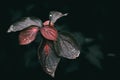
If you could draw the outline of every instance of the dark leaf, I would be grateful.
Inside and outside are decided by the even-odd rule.
[[[60,18],[64,16],[67,16],[68,13],[62,14],[61,12],[55,11],[51,11],[49,14],[49,20],[53,23],[54,23]]]
[[[56,51],[55,50],[52,42],[51,41],[47,41],[43,40],[45,41],[41,42],[39,49],[39,54],[38,54],[41,65],[46,73],[52,76],[53,77],[54,77],[57,66],[60,60],[60,58],[56,55]]]
[[[86,57],[90,62],[90,63],[94,65],[100,69],[102,69],[101,61],[103,58],[103,53],[101,51],[100,47],[97,45],[93,45],[89,47],[88,48],[89,52],[87,53]]]
[[[75,39],[74,40],[73,36],[68,33],[64,32],[63,32],[61,33],[60,33],[58,37],[58,41],[55,42],[55,47],[56,51],[58,51],[57,55],[70,59],[74,59],[78,57],[80,53],[80,51]]]
[[[7,32],[14,32],[22,30],[26,28],[34,25],[35,26],[42,27],[42,21],[40,19],[31,17],[27,17],[23,18],[17,22],[11,25]]]

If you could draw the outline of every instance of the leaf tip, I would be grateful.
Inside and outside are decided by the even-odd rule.
[[[8,28],[7,33],[9,33],[13,31],[13,25],[11,25],[9,29]]]

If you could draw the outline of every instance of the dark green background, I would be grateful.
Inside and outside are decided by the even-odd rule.
[[[120,27],[119,20],[119,6],[118,2],[114,2],[110,0],[98,0],[94,1],[89,0],[83,1],[85,0],[23,0],[14,0],[16,1],[10,0],[1,0],[0,3],[0,71],[1,75],[0,80],[6,80],[10,79],[15,80],[106,80],[110,79],[114,80],[119,79],[120,67],[120,53],[119,55],[120,51],[119,25]],[[57,69],[55,79],[52,78],[45,73],[42,69],[37,58],[36,50],[36,46],[38,46],[39,40],[35,42],[27,46],[20,46],[18,43],[18,36],[19,32],[7,34],[6,32],[10,25],[14,22],[18,20],[19,18],[27,16],[33,16],[38,17],[43,21],[47,20],[48,18],[48,14],[50,10],[55,10],[60,11],[64,13],[69,13],[68,17],[63,18],[56,23],[56,24],[61,25],[65,25],[66,29],[73,33],[78,33],[82,34],[78,40],[81,44],[82,49],[83,49],[79,58],[75,60],[72,60],[62,59]],[[84,39],[89,38],[93,39],[93,41],[87,43]],[[96,50],[96,46],[101,48]],[[90,50],[94,52],[90,52],[90,51]]]

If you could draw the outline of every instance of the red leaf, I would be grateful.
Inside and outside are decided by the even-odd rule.
[[[56,41],[58,36],[58,33],[56,29],[52,27],[46,26],[45,26],[40,29],[41,33],[43,36],[45,38],[49,40],[51,40]]]
[[[19,37],[19,44],[22,45],[26,45],[30,43],[35,40],[35,38],[39,29],[39,27],[31,26],[33,27],[29,27],[20,32]]]
[[[54,27],[54,24],[53,23],[48,20],[44,22],[43,24],[44,26],[48,26],[51,25],[49,26]],[[48,23],[50,22],[50,24]]]
[[[44,47],[45,55],[48,55],[50,51],[50,46],[46,43]]]

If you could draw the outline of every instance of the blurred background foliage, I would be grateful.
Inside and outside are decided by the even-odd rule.
[[[80,0],[30,0],[1,0],[0,3],[0,57],[0,70],[1,76],[2,76],[0,80],[6,80],[10,79],[15,80],[48,80],[99,80],[114,79],[112,80],[120,79],[119,77],[120,69],[120,50],[119,52],[120,48],[119,28],[119,24],[117,20],[119,12],[119,7],[117,2],[115,2],[108,0],[92,0],[94,1],[88,0],[86,1]],[[78,58],[74,60],[70,60],[62,58],[60,62],[56,71],[56,75],[54,79],[52,78],[43,71],[41,67],[37,58],[37,47],[39,44],[39,38],[40,40],[39,33],[35,41],[29,45],[25,46],[20,46],[18,43],[18,36],[19,32],[7,34],[6,32],[10,25],[14,22],[18,20],[19,18],[29,16],[34,16],[39,18],[43,21],[47,20],[48,19],[48,15],[51,10],[55,10],[60,11],[64,13],[68,13],[70,14],[66,17],[59,19],[56,23],[56,25],[59,30],[71,32],[75,37],[80,46],[81,53],[79,57],[80,58]]]

